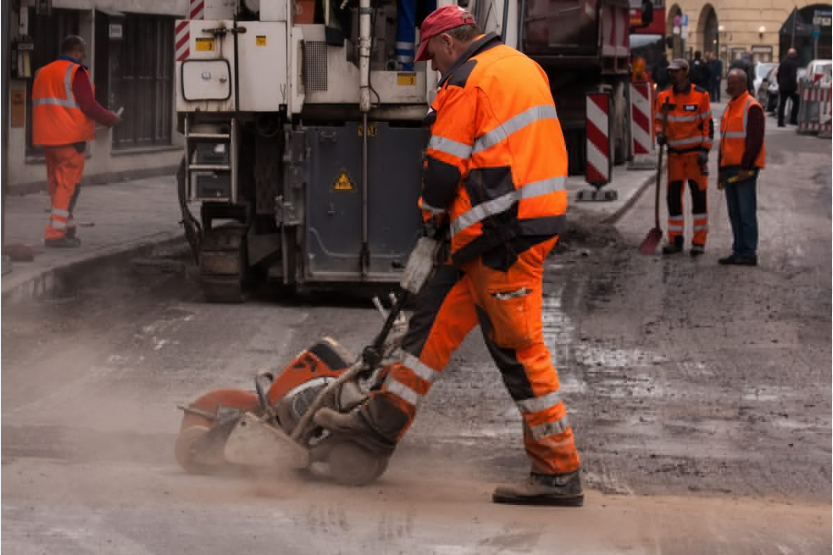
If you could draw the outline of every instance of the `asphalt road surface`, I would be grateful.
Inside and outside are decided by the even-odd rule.
[[[288,300],[262,294],[243,305],[207,305],[200,299],[182,249],[171,248],[85,275],[50,299],[2,308],[2,549],[9,554],[116,554],[341,553],[472,554],[629,553],[828,554],[831,550],[831,142],[776,129],[769,118],[767,169],[759,184],[760,264],[757,268],[721,267],[715,261],[729,252],[731,239],[722,196],[712,187],[710,236],[706,256],[643,256],[636,249],[653,223],[653,194],[646,194],[614,225],[598,222],[578,206],[571,212],[572,228],[548,263],[545,291],[545,334],[561,376],[562,388],[583,460],[586,506],[579,509],[510,507],[490,504],[494,484],[523,478],[528,469],[520,439],[520,419],[476,332],[465,342],[432,392],[379,482],[365,488],[349,488],[283,471],[197,476],[184,473],[173,460],[173,446],[181,415],[174,407],[218,386],[252,389],[255,370],[281,367],[320,336],[331,335],[355,352],[374,335],[381,321],[365,296],[318,292]]]

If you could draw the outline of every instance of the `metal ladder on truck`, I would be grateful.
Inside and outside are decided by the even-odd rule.
[[[199,265],[200,283],[206,299],[212,302],[242,302],[247,269],[246,236],[248,224],[236,220],[231,214],[238,210],[238,151],[239,145],[238,124],[235,118],[230,119],[227,133],[192,132],[192,114],[185,114],[184,131],[186,157],[184,167],[185,195],[188,202],[200,202],[200,235],[195,253]],[[232,220],[216,227],[212,225],[214,219]]]

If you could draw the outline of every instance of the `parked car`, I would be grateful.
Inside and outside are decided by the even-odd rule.
[[[771,70],[776,69],[779,64],[770,62],[757,62],[754,67],[753,86],[753,91],[758,91],[760,88],[762,83]]]
[[[807,65],[806,77],[812,81],[810,82],[818,82],[824,85],[830,85],[833,80],[833,60],[826,59],[828,60],[813,60]]]
[[[756,98],[761,104],[767,112],[775,113],[778,109],[779,97],[779,87],[777,79],[777,65],[770,69],[758,88],[756,88]],[[797,72],[797,80],[799,84],[808,74],[808,68],[799,68]],[[790,113],[791,107],[791,101],[787,100],[786,113]]]

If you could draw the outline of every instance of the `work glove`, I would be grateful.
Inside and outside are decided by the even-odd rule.
[[[698,154],[698,164],[701,166],[706,166],[708,163],[708,152],[704,151],[700,151]]]
[[[667,139],[665,134],[663,133],[658,133],[656,137],[657,144],[661,146],[667,144]]]

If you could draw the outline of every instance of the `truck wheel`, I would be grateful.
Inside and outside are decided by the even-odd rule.
[[[207,301],[222,303],[238,303],[243,301],[248,270],[248,265],[246,253],[246,238],[247,226],[240,224],[229,224],[210,229],[205,232],[200,251],[199,277],[202,290]]]
[[[613,123],[612,129],[613,157],[614,155],[613,163],[617,165],[625,162],[629,155],[629,150],[628,146],[630,138],[630,115],[628,109],[628,104],[625,92],[626,83],[620,82],[615,85],[612,101],[613,103],[611,116]]]

